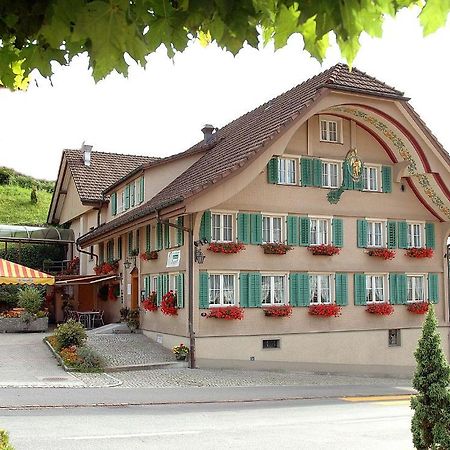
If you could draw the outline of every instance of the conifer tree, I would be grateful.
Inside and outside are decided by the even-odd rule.
[[[433,306],[431,305],[423,326],[422,335],[414,355],[417,362],[417,366],[413,381],[413,386],[418,392],[417,396],[413,397],[411,401],[411,406],[414,411],[411,425],[414,447],[419,450],[425,450],[450,449],[450,367],[445,357],[440,344],[441,340],[437,327],[437,322]]]

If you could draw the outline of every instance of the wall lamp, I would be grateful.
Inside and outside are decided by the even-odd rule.
[[[129,270],[132,264],[134,268],[135,266],[136,268],[136,256],[130,256],[125,259],[124,264],[125,269]]]
[[[199,239],[201,240],[194,241],[195,250],[194,251],[194,260],[199,264],[203,264],[204,260],[205,260],[206,256],[202,251],[200,247],[203,245],[208,244],[208,241],[204,239]]]

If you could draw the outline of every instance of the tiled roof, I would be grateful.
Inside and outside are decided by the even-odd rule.
[[[74,180],[79,195],[82,202],[97,202],[102,200],[102,191],[107,187],[135,169],[157,159],[157,158],[146,156],[129,155],[92,151],[91,154],[91,165],[87,167],[84,163],[82,150],[64,150],[64,156],[66,157],[68,166]]]
[[[89,233],[82,241],[101,235],[115,228],[143,217],[165,205],[169,205],[180,202],[225,177],[242,166],[277,135],[291,122],[315,99],[321,88],[327,87],[331,89],[350,91],[389,98],[404,99],[403,93],[354,68],[350,72],[346,65],[338,64],[317,75],[233,121],[215,133],[207,144],[202,141],[182,153],[186,155],[203,149],[207,152],[196,162],[149,201]]]

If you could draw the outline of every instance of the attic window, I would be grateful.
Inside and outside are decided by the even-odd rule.
[[[341,127],[342,129],[342,123],[340,119],[330,118],[325,117],[321,116],[320,119],[320,141],[326,142],[337,143],[342,143],[341,137],[342,133]]]

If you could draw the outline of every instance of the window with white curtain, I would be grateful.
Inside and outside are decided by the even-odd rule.
[[[213,241],[226,242],[231,242],[233,238],[233,233],[232,220],[233,214],[225,214],[213,213],[211,216],[211,235]]]
[[[319,275],[309,275],[310,301],[311,304],[327,304],[332,303],[331,280],[332,277],[331,274],[323,274]]]
[[[386,277],[383,275],[366,275],[366,303],[386,302],[385,281]]]
[[[335,162],[322,161],[322,187],[335,188],[339,187],[340,183],[340,164]]]
[[[297,162],[295,159],[279,158],[278,163],[278,184],[296,184],[296,168]]]
[[[283,275],[262,275],[262,305],[276,305],[285,304],[286,294],[286,277]]]
[[[209,274],[209,304],[212,306],[227,306],[236,304],[235,285],[235,275],[231,274]]]
[[[407,275],[407,302],[422,302],[426,300],[425,293],[425,275]]]
[[[407,242],[408,248],[419,248],[423,247],[423,237],[424,223],[407,223]]]
[[[363,189],[367,191],[379,191],[379,176],[380,168],[376,166],[370,166],[364,165],[363,170]]]
[[[339,129],[337,121],[329,120],[320,120],[320,135],[321,141],[332,142],[339,142]]]
[[[330,226],[330,219],[310,218],[310,245],[314,245],[329,244]]]
[[[368,221],[367,233],[367,245],[370,247],[384,247],[384,235],[385,223],[381,221]]]
[[[283,224],[283,217],[267,216],[263,216],[263,243],[279,243],[284,242],[282,230],[283,231],[282,223]]]

